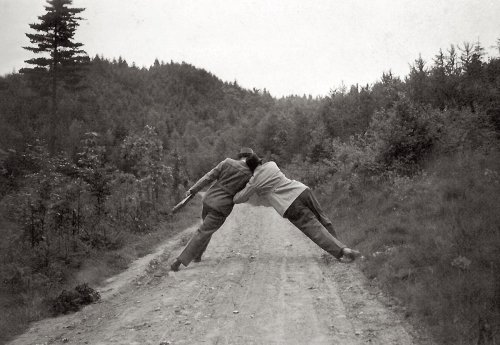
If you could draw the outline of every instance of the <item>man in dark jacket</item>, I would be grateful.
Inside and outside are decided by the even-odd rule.
[[[205,175],[199,180],[188,190],[187,195],[194,194],[198,192],[210,183],[216,181],[205,194],[203,201],[202,215],[203,223],[195,233],[182,252],[171,266],[171,271],[178,271],[181,263],[187,267],[191,261],[199,262],[207,247],[213,233],[221,227],[231,212],[234,206],[233,198],[236,193],[245,187],[252,174],[245,161],[246,158],[253,154],[253,150],[249,148],[242,148],[238,156],[238,160],[227,158],[221,162],[213,169]]]

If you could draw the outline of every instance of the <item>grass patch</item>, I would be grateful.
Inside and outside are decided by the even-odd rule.
[[[366,276],[379,282],[380,286],[389,291],[406,306],[407,314],[420,322],[425,322],[442,344],[493,344],[493,339],[500,339],[500,161],[498,153],[490,153],[446,158],[430,164],[425,173],[410,178],[393,176],[380,182],[359,184],[355,193],[336,190],[334,183],[330,187],[331,192],[323,195],[323,204],[335,205],[331,213],[342,241],[361,250],[367,259],[360,265]]]

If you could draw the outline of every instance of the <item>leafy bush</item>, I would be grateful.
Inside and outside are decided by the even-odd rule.
[[[432,127],[432,120],[429,115],[430,110],[419,110],[409,102],[403,99],[397,102],[392,109],[379,111],[374,114],[368,133],[377,154],[377,161],[384,165],[387,169],[406,174],[411,174],[421,169],[423,161],[427,158],[433,147],[437,139],[437,134],[433,125]]]
[[[165,164],[165,160],[162,143],[153,127],[149,126],[145,126],[143,132],[139,134],[126,137],[121,146],[122,157],[125,163],[126,170],[130,170],[138,179],[139,183],[143,186],[142,191],[144,194],[144,199],[150,202],[158,202],[162,193],[168,188],[172,181],[172,169]]]
[[[100,296],[99,292],[93,289],[85,283],[75,287],[74,290],[66,291],[68,290],[63,290],[59,296],[52,301],[51,306],[51,310],[54,316],[61,314],[66,314],[70,312],[75,312],[82,308],[81,307],[95,302],[100,300]]]
[[[436,151],[440,154],[448,154],[458,152],[464,153],[473,150],[478,150],[487,151],[495,148],[497,141],[497,135],[495,131],[494,125],[488,115],[481,111],[472,112],[469,110],[459,110],[450,109],[439,113],[434,117],[433,126],[436,127],[439,134],[436,147]]]

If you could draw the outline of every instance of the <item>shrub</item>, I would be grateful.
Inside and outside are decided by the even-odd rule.
[[[421,169],[423,161],[427,158],[433,147],[437,138],[437,134],[431,122],[431,111],[424,109],[418,109],[411,103],[403,99],[399,101],[389,110],[383,110],[375,113],[369,128],[368,134],[375,148],[377,155],[377,161],[384,165],[387,169],[396,171],[405,174],[411,174]]]
[[[125,138],[121,146],[122,152],[122,158],[128,171],[132,172],[138,179],[142,187],[141,191],[144,193],[144,199],[150,202],[158,202],[162,193],[172,182],[172,169],[165,164],[164,159],[163,145],[158,135],[153,127],[146,126],[141,134],[129,136]]]
[[[437,129],[439,136],[436,144],[436,150],[438,154],[452,154],[458,152],[464,153],[473,150],[478,150],[487,151],[493,149],[497,143],[497,135],[489,117],[486,113],[480,111],[476,112],[472,112],[469,110],[457,110],[451,109],[439,113],[434,119],[433,124]]]
[[[51,303],[51,310],[54,316],[61,314],[66,314],[70,312],[75,312],[79,310],[82,306],[90,304],[100,300],[100,296],[99,292],[93,289],[85,283],[75,287],[74,290],[66,291],[68,290],[63,290],[59,296],[54,299]]]

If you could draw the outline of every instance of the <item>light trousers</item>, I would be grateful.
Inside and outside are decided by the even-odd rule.
[[[195,259],[201,259],[201,257],[205,251],[210,241],[212,234],[218,230],[222,226],[226,219],[225,215],[213,209],[205,204],[203,204],[202,215],[203,223],[197,230],[177,259],[185,266],[188,266],[191,261]]]

